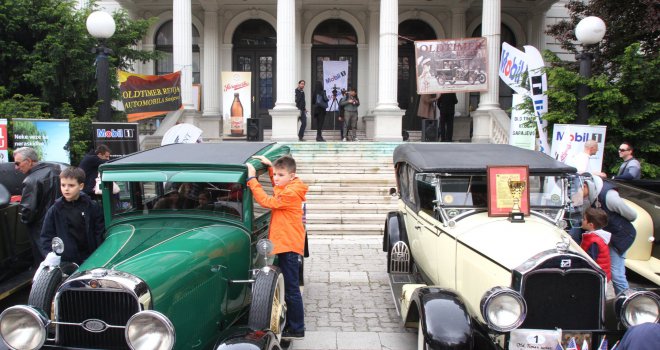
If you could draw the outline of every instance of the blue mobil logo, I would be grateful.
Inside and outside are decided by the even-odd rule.
[[[134,133],[134,129],[96,129],[96,137],[99,138],[132,138]]]
[[[500,74],[502,74],[512,81],[520,84],[520,79],[523,73],[526,71],[527,67],[526,63],[519,57],[517,57],[511,52],[503,48],[502,53],[499,70]]]
[[[576,142],[585,142],[591,140],[597,141],[599,143],[603,143],[603,134],[599,133],[580,132],[572,133],[567,133],[559,131],[556,134],[556,141],[562,141],[565,137],[567,141]]]

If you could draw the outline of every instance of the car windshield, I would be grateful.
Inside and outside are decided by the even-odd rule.
[[[420,173],[415,176],[421,208],[444,210],[448,217],[452,218],[460,216],[469,212],[486,211],[488,207],[487,179],[485,175],[463,175],[455,176],[444,174]],[[529,176],[529,188],[530,210],[553,221],[557,220],[563,212],[566,204],[566,178],[552,176]]]
[[[243,209],[242,202],[244,187],[239,183],[187,182],[124,181],[115,183],[120,187],[120,192],[112,196],[112,217],[135,214],[144,215],[157,215],[161,213],[169,213],[173,211],[201,213],[205,215],[221,215],[242,219]]]

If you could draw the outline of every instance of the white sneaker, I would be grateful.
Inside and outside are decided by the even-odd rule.
[[[360,141],[358,138],[354,138],[353,141],[358,142]]]
[[[345,138],[343,138],[342,141],[345,142],[348,140]]]

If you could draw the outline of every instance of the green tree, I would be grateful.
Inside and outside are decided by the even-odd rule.
[[[603,170],[610,174],[615,173],[620,163],[616,149],[622,141],[631,141],[635,147],[635,155],[642,164],[643,178],[657,178],[660,174],[659,154],[660,146],[656,136],[660,130],[660,90],[656,89],[660,81],[660,62],[658,51],[660,44],[660,24],[657,20],[660,9],[652,0],[631,0],[623,2],[603,0],[593,0],[588,2],[570,1],[567,6],[570,12],[570,18],[551,26],[548,33],[554,36],[566,50],[576,53],[579,46],[575,46],[574,28],[582,18],[592,15],[600,17],[607,25],[605,40],[588,48],[596,56],[592,68],[593,75],[589,80],[579,76],[577,62],[562,62],[554,55],[546,51],[545,58],[551,67],[545,70],[548,75],[548,92],[550,111],[544,117],[551,123],[574,123],[576,116],[576,88],[583,83],[588,85],[592,92],[586,97],[590,111],[589,124],[607,125],[607,135]]]
[[[77,114],[82,114],[97,101],[94,56],[90,49],[97,44],[97,40],[88,34],[86,28],[86,18],[94,10],[96,5],[92,3],[82,10],[75,10],[75,1],[47,0],[0,0],[0,66],[12,68],[0,70],[0,85],[6,89],[6,96],[12,96],[16,94],[36,96],[48,104],[48,111],[56,117],[63,103],[68,103]],[[115,52],[110,59],[111,72],[118,68],[127,69],[131,62],[146,61],[158,56],[153,52],[146,52],[135,49],[149,27],[150,20],[131,20],[125,11],[118,11],[113,14],[116,24],[116,32],[105,44]],[[116,74],[111,74],[115,81],[116,87]]]

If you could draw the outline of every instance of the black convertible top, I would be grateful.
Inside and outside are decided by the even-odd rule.
[[[576,169],[556,160],[551,157],[540,152],[523,149],[515,146],[500,144],[443,143],[409,143],[400,145],[394,150],[393,159],[395,165],[402,162],[408,163],[421,172],[475,173],[485,173],[488,166],[523,165],[528,165],[530,173],[575,173]]]
[[[192,164],[243,164],[252,156],[267,147],[275,143],[270,142],[232,142],[210,143],[170,144],[152,149],[134,153],[108,162],[107,164],[119,165],[124,164]]]

